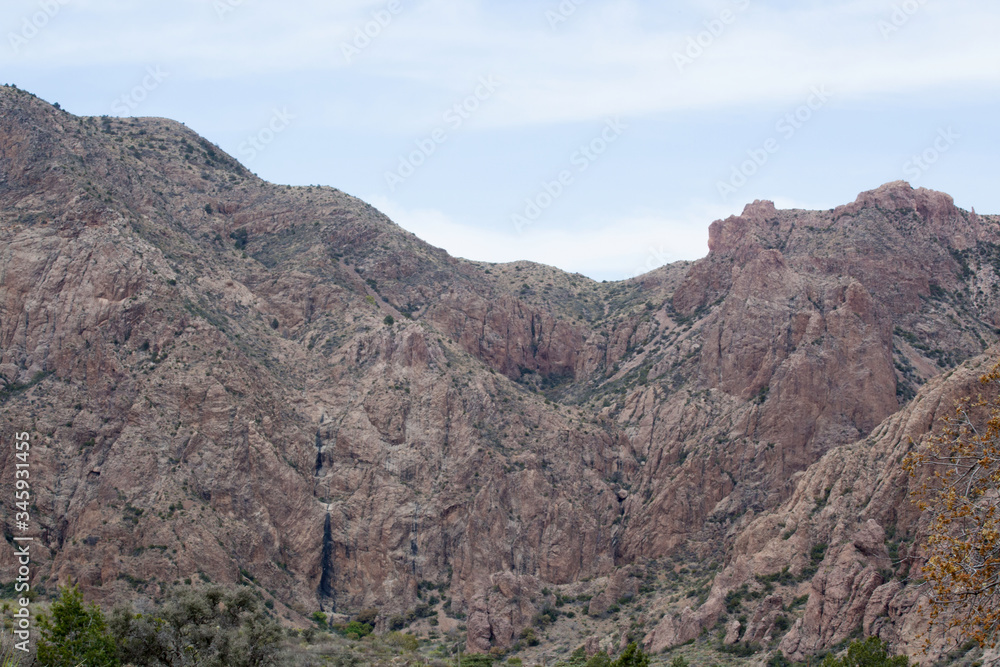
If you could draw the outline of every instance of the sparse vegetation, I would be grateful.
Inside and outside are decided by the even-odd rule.
[[[830,654],[821,662],[821,667],[905,667],[909,666],[909,660],[904,656],[892,656],[888,650],[888,645],[876,637],[870,637],[864,640],[852,642],[844,656],[839,659]]]
[[[953,413],[944,420],[942,429],[925,448],[907,456],[904,466],[915,481],[914,499],[930,521],[927,544],[928,556],[923,572],[933,592],[931,620],[983,645],[995,645],[1000,637],[1000,534],[1000,502],[996,490],[1000,475],[1000,398],[988,399],[981,397],[960,400]],[[1000,382],[1000,363],[980,378],[981,383],[995,388]]]

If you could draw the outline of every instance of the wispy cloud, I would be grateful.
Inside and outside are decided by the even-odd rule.
[[[554,225],[518,234],[510,229],[485,228],[455,220],[438,209],[408,209],[387,199],[373,201],[375,206],[401,226],[431,244],[446,248],[452,255],[480,261],[499,262],[526,260],[552,265],[567,271],[582,273],[596,279],[623,279],[654,269],[669,262],[700,257],[707,254],[708,225],[714,217],[721,217],[730,211],[719,207],[705,207],[683,219],[642,212],[614,219],[590,221],[572,226]]]
[[[673,56],[728,5],[724,2],[695,2],[676,7],[659,3],[590,0],[554,32],[545,18],[546,4],[455,3],[438,0],[408,0],[375,45],[352,63],[343,58],[340,46],[386,4],[384,0],[347,0],[331,3],[308,0],[279,4],[244,1],[222,22],[207,0],[181,0],[137,6],[116,0],[90,0],[65,8],[72,20],[53,21],[45,41],[31,46],[33,64],[65,62],[70,56],[79,65],[142,61],[188,64],[202,77],[259,77],[304,69],[332,74],[354,68],[366,76],[406,81],[443,95],[454,94],[487,70],[509,82],[482,121],[493,126],[587,120],[614,114],[633,116],[683,109],[789,103],[819,80],[846,96],[925,89],[957,81],[980,85],[1000,83],[1000,68],[996,68],[994,38],[1000,28],[1000,6],[969,0],[929,3],[887,41],[878,26],[893,14],[893,2],[804,2],[802,6],[760,1],[751,3],[702,56],[690,76],[680,75]],[[33,2],[14,2],[3,13],[14,16],[32,10]]]
[[[548,15],[560,2],[417,0],[150,0],[9,0],[0,6],[0,24],[15,37],[45,1],[60,7],[30,39],[0,46],[0,66],[6,79],[83,114],[134,113],[169,116],[187,123],[273,181],[298,183],[326,182],[375,202],[405,227],[460,256],[499,262],[527,258],[602,278],[622,278],[661,262],[704,255],[709,221],[740,210],[748,199],[831,197],[824,208],[919,168],[921,185],[943,189],[980,210],[997,210],[994,111],[1000,92],[994,35],[1000,34],[1000,4],[971,0],[688,0],[586,0],[555,24]],[[611,118],[625,118],[630,129],[593,168],[551,184],[573,166],[573,151]],[[800,107],[816,86],[825,86],[834,97],[794,140],[774,145],[776,119]],[[485,75],[502,83],[456,128],[442,114],[474,93]],[[930,170],[919,167],[938,128],[959,128],[962,136]],[[525,199],[552,205],[518,236],[510,215],[526,210]],[[295,127],[264,151],[276,134],[268,119],[287,108]],[[154,92],[144,85],[149,66],[169,72],[169,83]],[[718,182],[747,179],[725,202],[718,195]],[[679,69],[675,55],[699,44],[698,58]],[[376,36],[361,49],[355,40],[370,25]],[[360,50],[345,58],[345,43]]]

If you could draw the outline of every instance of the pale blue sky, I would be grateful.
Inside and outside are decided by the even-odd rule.
[[[709,223],[760,197],[787,206],[826,208],[853,200],[857,193],[895,179],[950,192],[960,206],[1000,214],[997,111],[1000,105],[1000,3],[966,0],[765,1],[759,0],[614,1],[285,0],[6,0],[0,8],[0,81],[14,83],[76,114],[165,116],[184,122],[274,183],[332,185],[375,204],[402,226],[456,255],[490,261],[531,259],[603,279],[625,278],[668,261],[704,256]],[[912,161],[926,152],[928,165]]]

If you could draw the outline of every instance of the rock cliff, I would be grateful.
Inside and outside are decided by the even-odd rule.
[[[291,623],[318,609],[346,614],[377,607],[380,630],[396,617],[438,615],[446,624],[464,619],[470,651],[511,646],[548,602],[572,591],[603,619],[621,598],[650,594],[665,615],[640,630],[653,650],[681,643],[720,622],[730,593],[790,563],[796,582],[768,593],[732,638],[772,639],[797,658],[837,643],[861,625],[909,650],[917,593],[885,573],[894,566],[885,545],[917,530],[895,460],[910,438],[926,433],[947,398],[961,393],[1000,327],[1000,226],[997,219],[960,210],[946,194],[890,183],[832,211],[779,211],[769,202],[753,202],[741,215],[712,223],[707,258],[667,266],[634,280],[606,284],[525,262],[496,265],[457,259],[422,242],[361,201],[328,187],[294,188],[264,183],[211,143],[168,119],[76,118],[12,87],[0,88],[0,361],[3,439],[23,430],[32,433],[33,521],[46,552],[35,575],[43,585],[72,576],[94,598],[156,597],[167,587],[208,581],[249,584]],[[683,606],[639,585],[669,559],[720,563],[703,604]],[[783,639],[773,629],[790,594],[810,599]],[[1,493],[12,492],[12,451],[4,447],[0,459]],[[5,550],[0,579],[13,579],[12,551]],[[1,520],[9,538],[13,519],[5,504]],[[815,567],[813,546],[828,544]]]

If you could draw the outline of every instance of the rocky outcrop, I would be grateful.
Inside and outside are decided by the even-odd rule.
[[[929,628],[924,588],[915,583],[922,563],[921,546],[927,537],[918,511],[909,499],[914,483],[898,463],[905,454],[919,448],[939,427],[941,418],[951,413],[957,399],[983,391],[977,378],[997,361],[994,350],[927,384],[914,401],[873,430],[867,439],[834,449],[798,477],[793,495],[777,510],[757,518],[736,536],[730,564],[715,580],[711,599],[719,599],[743,585],[759,589],[762,581],[782,582],[781,590],[750,606],[751,621],[744,632],[730,622],[727,635],[747,641],[766,641],[777,616],[799,597],[808,597],[802,614],[781,638],[780,648],[786,656],[797,661],[859,634],[880,636],[903,652],[918,654],[926,637],[931,639],[930,660],[941,656],[947,646],[955,646],[955,636],[943,636],[940,627]],[[722,615],[717,607],[689,617],[682,633],[676,620],[665,618],[645,640],[653,650],[679,644],[716,623]]]
[[[727,564],[701,605],[687,599],[672,606],[645,640],[654,651],[689,640],[722,619],[730,592],[788,567],[796,582],[765,593],[727,633],[732,641],[771,641],[784,633],[788,605],[807,593],[811,598],[781,641],[787,654],[801,657],[866,627],[903,647],[919,620],[917,592],[903,586],[887,547],[918,524],[892,462],[929,424],[972,360],[998,339],[998,219],[964,212],[946,195],[893,182],[832,211],[781,211],[764,201],[710,227],[710,253],[699,262],[674,264],[630,281],[604,284],[526,262],[494,266],[453,258],[402,230],[368,205],[331,188],[292,188],[266,184],[210,143],[178,124],[162,119],[76,118],[14,88],[0,88],[0,434],[32,432],[36,535],[51,557],[38,563],[38,578],[78,580],[93,598],[155,597],[168,587],[211,581],[252,585],[291,623],[320,608],[345,616],[377,606],[379,629],[415,610],[466,623],[470,649],[510,646],[550,599],[546,587],[572,587],[598,618],[639,590],[645,566],[666,558],[714,559]],[[11,492],[12,452],[0,454],[0,492]],[[12,551],[0,560],[0,578],[11,579]],[[434,609],[421,608],[430,587],[441,594]],[[609,630],[617,646],[636,630]]]

